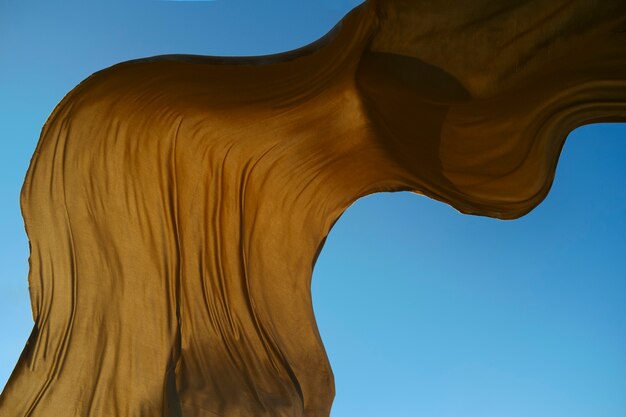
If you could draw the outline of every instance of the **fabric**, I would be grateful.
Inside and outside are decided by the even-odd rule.
[[[522,216],[538,204],[549,190],[559,153],[568,132],[584,123],[626,120],[626,3],[622,0],[550,0],[520,1],[382,0],[357,7],[326,37],[302,49],[273,56],[242,58],[164,56],[122,63],[92,75],[62,99],[44,127],[21,193],[21,206],[31,246],[29,282],[35,324],[30,339],[0,399],[1,417],[155,416],[282,417],[328,417],[334,393],[333,378],[316,325],[311,302],[310,281],[314,263],[334,222],[358,197],[381,191],[411,190],[443,201],[463,212],[508,219]]]

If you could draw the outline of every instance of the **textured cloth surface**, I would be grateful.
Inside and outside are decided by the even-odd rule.
[[[502,218],[517,218],[535,207],[547,194],[566,134],[584,123],[626,120],[626,2],[620,0],[475,1],[471,2],[382,0],[358,7],[324,38],[299,50],[265,57],[229,58],[176,55],[125,62],[92,75],[63,98],[44,127],[21,193],[22,210],[31,246],[29,285],[35,324],[30,339],[0,399],[0,417],[158,416],[279,417],[328,417],[334,393],[333,378],[314,319],[310,288],[311,271],[327,234],[341,213],[359,197],[379,191],[409,190],[441,200],[463,212]]]

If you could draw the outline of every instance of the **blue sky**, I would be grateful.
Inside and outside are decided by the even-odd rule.
[[[443,204],[409,193],[372,195],[355,203],[336,224],[317,263],[312,284],[317,319],[336,377],[337,393],[332,417],[417,417],[528,417],[625,417],[626,413],[626,162],[626,125],[592,125],[573,131],[564,148],[553,189],[545,202],[527,216],[511,222],[461,215]],[[172,2],[156,1],[0,1],[0,140],[4,149],[0,156],[0,227],[0,388],[4,385],[32,327],[26,279],[28,246],[18,205],[19,191],[41,127],[57,102],[77,83],[97,70],[127,59],[170,53],[222,55],[256,55],[290,50],[317,39],[333,26],[357,1],[338,0],[257,2],[238,0]]]

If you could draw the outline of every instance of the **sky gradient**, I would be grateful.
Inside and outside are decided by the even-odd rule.
[[[580,127],[568,137],[559,163],[555,183],[547,199],[535,211],[513,222],[461,215],[446,205],[409,193],[379,194],[363,198],[346,211],[332,230],[313,274],[313,293],[316,316],[335,373],[337,395],[331,416],[534,417],[626,417],[626,166],[626,125],[602,125]],[[169,2],[159,1],[0,1],[0,140],[4,148],[0,156],[0,223],[0,389],[4,385],[32,328],[27,284],[28,246],[19,209],[19,191],[40,131],[50,112],[68,91],[93,72],[128,59],[174,53],[241,56],[282,52],[312,42],[328,31],[357,2],[344,0],[255,2],[239,0]]]

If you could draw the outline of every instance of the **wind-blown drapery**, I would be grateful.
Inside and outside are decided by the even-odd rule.
[[[589,122],[626,121],[626,3],[620,0],[475,1],[471,2],[381,0],[359,6],[325,37],[303,49],[266,57],[228,58],[176,55],[125,62],[92,75],[67,95],[45,124],[21,192],[22,211],[31,246],[29,282],[35,326],[18,364],[0,399],[0,417],[114,416],[327,417],[334,395],[333,378],[313,316],[310,289],[311,272],[326,235],[340,214],[359,197],[379,191],[410,190],[441,200],[464,212],[503,218],[517,218],[535,207],[548,193],[563,140],[573,128]]]

